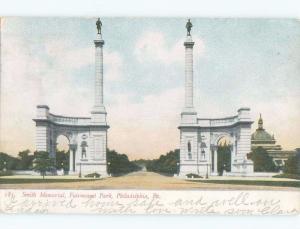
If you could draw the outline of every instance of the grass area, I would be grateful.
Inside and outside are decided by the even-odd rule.
[[[267,186],[286,187],[295,187],[300,188],[300,181],[272,181],[254,180],[196,180],[192,182],[196,182],[206,183],[219,184],[238,185],[243,185],[262,186]]]
[[[46,179],[38,178],[33,179],[27,178],[0,178],[0,185],[3,184],[24,184],[29,183],[33,184],[38,183],[59,183],[80,182],[91,181],[100,180],[98,179],[85,179],[87,178],[82,179],[78,178],[74,179],[57,179],[49,178],[51,179],[44,178]]]
[[[291,179],[300,180],[300,175],[296,174],[287,174],[283,173],[285,174],[281,174],[273,176],[275,178],[287,178]]]

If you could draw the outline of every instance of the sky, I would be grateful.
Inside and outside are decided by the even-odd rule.
[[[239,107],[250,107],[253,121],[252,131],[255,131],[260,112],[263,116],[265,129],[276,137],[277,143],[282,145],[284,149],[294,149],[300,146],[299,138],[300,132],[300,21],[295,19],[248,19],[192,18],[192,37],[195,42],[194,51],[194,102],[200,118],[213,118],[236,115]],[[104,101],[108,115],[109,130],[108,135],[108,147],[127,154],[130,159],[153,158],[179,147],[179,130],[177,129],[184,100],[184,48],[183,44],[186,34],[185,26],[186,18],[102,18],[102,36],[105,41],[104,50]],[[35,125],[33,121],[37,104],[48,104],[51,113],[72,116],[89,116],[93,105],[94,59],[94,40],[96,36],[96,18],[34,18],[9,17],[1,19],[2,37],[1,134],[2,138],[1,151],[16,155],[19,151],[27,149],[35,150]]]

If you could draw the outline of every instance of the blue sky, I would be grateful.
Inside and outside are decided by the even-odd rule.
[[[261,112],[267,128],[285,148],[292,149],[300,146],[298,142],[300,118],[299,103],[300,87],[300,28],[299,20],[289,19],[212,19],[192,18],[193,27],[192,36],[196,43],[194,53],[195,103],[199,117],[216,117],[234,115],[239,107],[250,106],[254,121]],[[179,121],[179,115],[183,102],[184,68],[184,51],[182,43],[186,35],[185,18],[102,18],[103,28],[105,68],[105,102],[111,127],[109,138],[109,147],[128,154],[132,158],[152,158],[178,147],[179,139],[179,132],[176,127]],[[31,120],[35,114],[36,103],[47,103],[53,113],[88,116],[93,102],[94,53],[93,43],[96,33],[95,18],[4,18],[2,23],[3,57],[3,111],[2,118],[5,123],[3,129],[13,133],[4,139],[4,149],[13,153],[25,148],[34,148],[34,124]],[[14,137],[22,138],[17,145],[12,143]],[[12,131],[15,125],[22,126],[16,131]],[[253,131],[257,128],[254,122]]]

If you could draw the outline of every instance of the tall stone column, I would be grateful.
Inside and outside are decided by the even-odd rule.
[[[92,121],[95,123],[106,123],[106,111],[104,106],[103,91],[103,49],[104,41],[102,37],[101,33],[98,33],[96,39],[94,40],[95,48],[95,81],[94,102],[94,106],[91,113],[92,113]]]
[[[190,34],[186,39],[184,43],[185,49],[185,110],[190,111],[194,111],[193,98],[193,49],[194,43]]]
[[[185,100],[184,107],[181,114],[181,123],[184,124],[193,124],[197,123],[197,113],[195,110],[193,102],[193,86],[194,88],[193,81],[193,48],[195,43],[194,42],[190,33],[191,31],[192,25],[190,21],[189,19],[186,25],[187,30],[187,34],[186,38],[184,42],[185,52]]]

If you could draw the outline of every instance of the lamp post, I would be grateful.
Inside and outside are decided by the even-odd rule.
[[[63,172],[63,176],[64,174],[64,170],[65,172],[64,167],[64,163],[62,161],[61,165]]]
[[[7,162],[5,160],[3,164],[4,164],[3,172],[4,171],[5,172],[7,170],[6,167]]]
[[[206,179],[208,179],[208,163],[206,163]]]
[[[109,162],[107,162],[107,172],[109,176],[110,174],[110,167],[111,163]]]
[[[177,177],[179,174],[179,167],[180,163],[178,162],[176,163],[177,167]]]
[[[83,177],[82,176],[81,171],[81,161],[79,164],[80,171],[79,169],[79,178]]]

